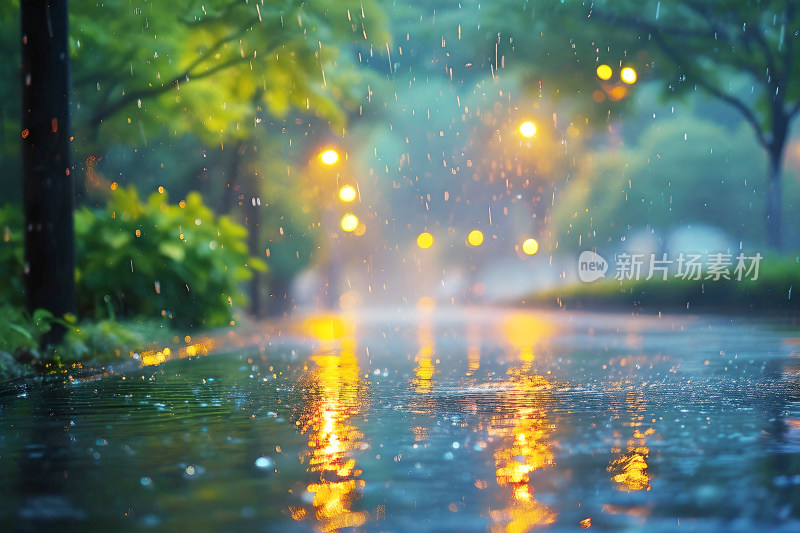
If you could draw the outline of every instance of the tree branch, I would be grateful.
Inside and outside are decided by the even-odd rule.
[[[95,70],[78,77],[73,77],[72,87],[80,87],[84,85],[97,84],[95,83],[111,80],[113,81],[117,79],[116,72],[128,65],[132,61],[136,54],[137,50],[132,49],[119,60],[113,67],[105,65],[102,71]],[[101,78],[98,76],[101,72],[107,74]]]
[[[693,81],[706,92],[715,97],[730,105],[739,111],[755,131],[758,141],[764,148],[768,148],[769,142],[765,135],[761,124],[756,115],[744,102],[712,85],[702,76],[694,76]],[[655,34],[655,38],[656,42],[665,54],[669,56],[676,65],[685,65],[687,62],[673,48],[669,46],[659,34]]]
[[[221,63],[199,73],[192,72],[198,68],[226,44],[237,38],[257,21],[257,17],[252,17],[247,24],[242,26],[240,30],[220,39],[186,67],[183,72],[173,77],[170,81],[159,86],[126,93],[118,100],[97,110],[89,120],[89,125],[95,127],[102,123],[103,119],[114,114],[133,102],[139,100],[160,95],[178,85],[181,80],[204,78],[241,62],[244,59],[236,57]]]
[[[112,116],[126,106],[136,101],[154,97],[166,92],[177,86],[179,82],[189,76],[190,80],[202,79],[212,75],[245,61],[244,59],[237,57],[218,64],[211,68],[196,74],[189,74],[185,73],[172,79],[167,83],[158,86],[131,92],[125,93],[120,99],[104,108],[99,110],[93,114],[89,121],[89,126],[97,126],[102,123],[105,117]]]
[[[763,35],[758,31],[747,33],[749,39],[753,36],[755,41],[764,53],[768,69],[771,76],[776,79],[782,74],[778,72],[772,51],[770,50],[769,45]]]
[[[649,32],[655,42],[665,55],[667,55],[676,66],[681,66],[689,72],[692,62],[688,60],[667,43],[663,36],[666,30],[671,37],[690,37],[708,39],[710,33],[684,28],[666,28],[647,22],[635,17],[615,15],[611,16],[599,11],[594,11],[593,16],[609,24],[620,25]],[[707,93],[738,110],[755,131],[757,139],[760,145],[765,148],[769,147],[770,141],[766,136],[757,116],[743,101],[723,91],[709,83],[704,76],[695,75],[692,80]],[[697,11],[705,12],[704,8],[692,2],[687,2],[691,8],[706,20],[711,20],[709,15],[705,15]],[[724,35],[728,34],[720,26],[709,29],[711,33],[715,31]],[[728,40],[733,43],[732,38],[728,36]],[[753,74],[758,75],[755,71],[750,70]]]
[[[790,38],[786,40],[786,50],[783,54],[782,59],[783,69],[780,74],[780,78],[778,82],[778,86],[783,92],[782,106],[785,99],[789,94],[789,85],[791,78],[792,68],[794,61],[794,40]],[[796,5],[793,3],[789,3],[787,11],[784,14],[784,24],[790,24],[796,15]],[[800,102],[798,102],[793,111],[789,112],[788,116],[790,120],[797,111]]]

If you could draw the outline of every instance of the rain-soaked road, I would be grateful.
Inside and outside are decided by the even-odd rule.
[[[163,350],[140,355],[146,364],[177,356],[198,355],[89,380],[60,380],[44,385],[21,381],[0,386],[0,522],[11,531],[52,530],[66,525],[80,531],[527,531],[542,527],[552,531],[800,531],[800,331],[796,326],[756,324],[743,318],[644,316],[481,310],[440,312],[375,312],[360,316],[318,316],[267,330],[256,347],[203,356],[204,344],[179,338],[168,354]]]

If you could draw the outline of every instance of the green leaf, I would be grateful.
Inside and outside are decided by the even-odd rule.
[[[28,340],[34,340],[33,336],[28,330],[23,327],[13,323],[7,323],[6,326],[14,331],[18,333]]]
[[[171,241],[164,241],[158,244],[159,253],[177,262],[182,262],[186,256],[184,246],[177,242]]]

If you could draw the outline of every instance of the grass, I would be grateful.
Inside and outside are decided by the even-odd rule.
[[[795,257],[776,259],[766,259],[762,262],[757,279],[727,280],[686,280],[670,277],[666,281],[660,278],[621,281],[614,279],[604,279],[589,283],[577,283],[554,288],[533,294],[524,299],[525,303],[580,309],[611,308],[637,308],[644,311],[656,311],[682,310],[739,313],[759,312],[763,314],[776,313],[800,314],[800,261]]]
[[[57,319],[47,312],[40,309],[31,315],[17,307],[6,304],[0,306],[0,380],[52,372],[71,366],[86,367],[98,366],[128,357],[131,350],[138,350],[154,342],[173,336],[173,332],[164,327],[162,323],[152,323],[128,321],[124,322],[108,319],[92,321],[88,320],[80,322],[69,316],[64,319]],[[55,325],[64,327],[66,331],[62,342],[55,346],[42,347],[42,337]]]

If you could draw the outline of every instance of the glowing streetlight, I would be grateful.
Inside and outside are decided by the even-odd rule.
[[[419,234],[417,238],[417,245],[422,249],[427,249],[431,247],[433,243],[433,237],[429,232],[424,232]]]
[[[632,67],[626,67],[621,70],[620,76],[622,81],[627,84],[634,84],[637,79],[637,73]]]
[[[352,202],[356,198],[357,194],[355,188],[349,185],[344,185],[346,186],[341,187],[339,191],[339,198],[344,202]]]
[[[523,252],[527,255],[534,255],[538,252],[539,248],[539,244],[534,238],[529,238],[524,241],[522,245]]]
[[[535,125],[529,121],[527,121],[522,123],[519,127],[520,134],[524,137],[529,138],[533,137],[536,133],[537,129]]]
[[[354,215],[350,213],[343,216],[340,222],[340,225],[343,230],[347,232],[352,232],[356,230],[359,225],[358,218]]]
[[[610,79],[613,74],[612,68],[609,66],[604,64],[597,67],[596,72],[598,78],[605,81]]]
[[[327,165],[332,165],[336,163],[339,159],[339,155],[334,149],[329,149],[324,151],[320,154],[320,158],[323,163]]]
[[[475,229],[468,234],[467,241],[470,245],[476,247],[481,245],[484,239],[483,233],[479,230]]]

